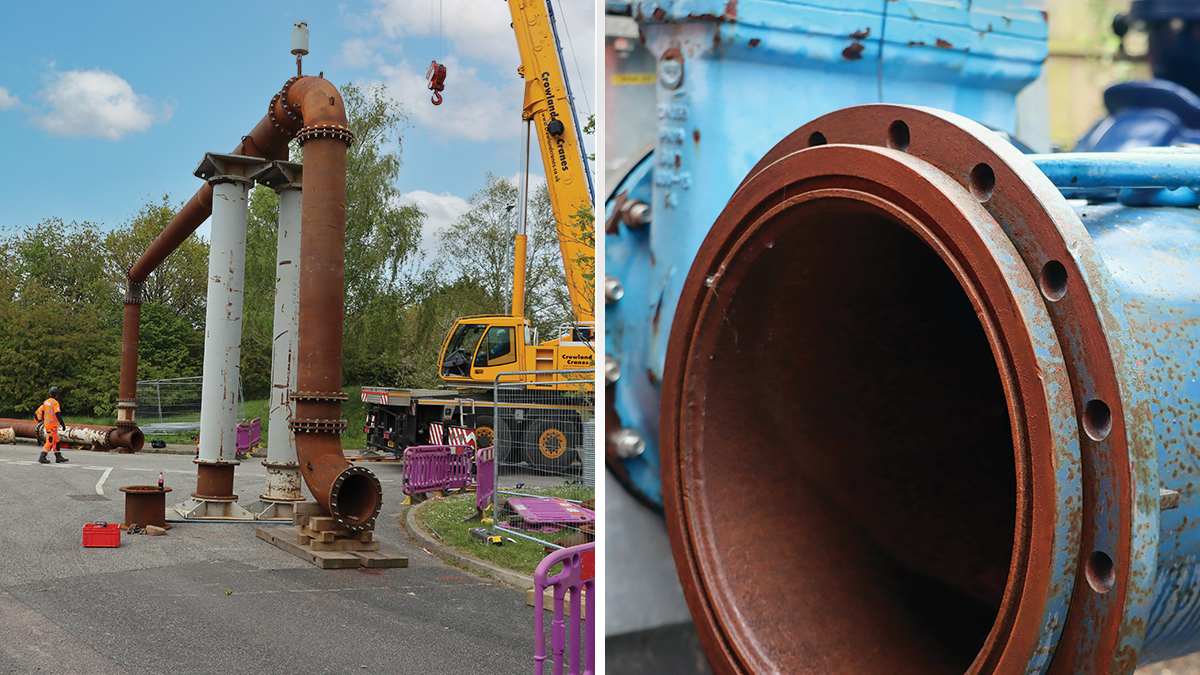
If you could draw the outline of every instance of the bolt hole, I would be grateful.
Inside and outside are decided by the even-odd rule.
[[[808,147],[812,147],[827,144],[827,139],[822,133],[818,132],[813,132],[810,136],[808,140]]]
[[[992,196],[995,186],[995,175],[991,167],[984,163],[980,163],[973,168],[970,175],[970,188],[973,195],[981,202],[986,201]]]
[[[900,120],[896,120],[889,126],[888,133],[888,147],[897,150],[906,152],[910,143],[910,132],[906,123]]]
[[[1065,266],[1057,261],[1049,261],[1043,266],[1040,277],[1040,287],[1045,297],[1052,301],[1057,301],[1063,298],[1066,292],[1069,278]]]
[[[1090,556],[1086,565],[1085,574],[1088,583],[1096,593],[1106,593],[1114,587],[1116,582],[1116,574],[1115,565],[1110,556],[1101,551],[1094,551]]]
[[[1084,430],[1092,440],[1101,441],[1107,438],[1112,428],[1112,418],[1110,408],[1101,400],[1091,400],[1086,405],[1084,410],[1083,421]]]

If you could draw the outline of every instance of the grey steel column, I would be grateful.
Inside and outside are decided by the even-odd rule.
[[[305,500],[301,486],[301,476],[296,454],[294,432],[289,428],[288,419],[294,415],[290,394],[296,390],[296,362],[298,346],[298,313],[300,268],[300,240],[302,189],[302,164],[276,161],[267,171],[256,177],[259,182],[275,189],[280,198],[277,244],[277,266],[269,421],[267,444],[267,457],[263,464],[266,471],[266,492],[246,507],[261,520],[292,521],[293,505]]]

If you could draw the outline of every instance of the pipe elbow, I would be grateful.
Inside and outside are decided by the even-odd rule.
[[[331,124],[346,127],[347,119],[344,102],[337,88],[327,80],[319,77],[307,76],[299,79],[286,90],[286,95],[282,97],[280,104],[294,110],[298,107],[303,126],[309,126]]]

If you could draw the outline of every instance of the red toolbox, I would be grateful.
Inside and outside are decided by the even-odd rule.
[[[82,541],[83,547],[119,547],[121,531],[119,525],[114,523],[98,522],[85,524],[83,528]]]

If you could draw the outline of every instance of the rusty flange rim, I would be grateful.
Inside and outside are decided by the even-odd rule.
[[[1146,630],[1143,617],[1151,601],[1158,536],[1157,461],[1149,403],[1134,384],[1134,357],[1129,351],[1126,324],[1116,291],[1102,261],[1081,222],[1059,192],[1027,158],[993,132],[959,115],[926,108],[869,104],[832,113],[803,126],[773,148],[748,175],[730,202],[736,202],[759,174],[779,160],[803,149],[828,144],[850,144],[889,148],[926,160],[958,184],[972,191],[1014,243],[1032,277],[1041,280],[1050,263],[1058,263],[1070,289],[1058,297],[1049,297],[1046,306],[1065,355],[1084,467],[1083,531],[1076,563],[1074,596],[1049,673],[1132,671]],[[1087,581],[1093,552],[1104,552],[1114,562],[1114,579],[1109,589],[1098,589]],[[1103,401],[1107,412],[1099,426],[1087,414],[1090,402]],[[678,386],[670,377],[664,384],[664,402],[668,387]],[[1099,509],[1098,503],[1114,504],[1115,508]]]
[[[740,615],[719,594],[721,567],[693,542],[706,539],[707,505],[703,498],[688,499],[692,468],[703,462],[702,450],[691,447],[677,411],[689,407],[690,378],[702,376],[712,354],[696,346],[713,326],[702,326],[706,313],[720,317],[732,294],[717,289],[734,288],[758,255],[754,248],[769,245],[799,212],[822,200],[849,200],[882,212],[920,237],[954,273],[975,306],[1000,369],[1013,424],[1021,428],[1016,459],[1019,475],[1017,530],[1004,601],[992,631],[972,672],[1026,662],[1038,648],[1054,611],[1065,611],[1071,590],[1069,582],[1078,543],[1080,496],[1077,443],[1071,434],[1070,395],[1061,353],[1053,348],[1041,354],[1035,345],[1054,339],[1034,280],[993,257],[995,249],[1004,249],[1006,261],[1017,260],[1016,251],[990,216],[965,189],[938,177],[934,166],[901,153],[873,147],[827,147],[773,163],[735,196],[704,243],[689,274],[672,329],[663,394],[664,491],[673,546],[693,613],[706,617],[698,621],[710,658],[724,659],[725,672],[757,672],[766,667],[753,652],[752,627],[741,623]],[[1031,492],[1054,506],[1036,509]]]

